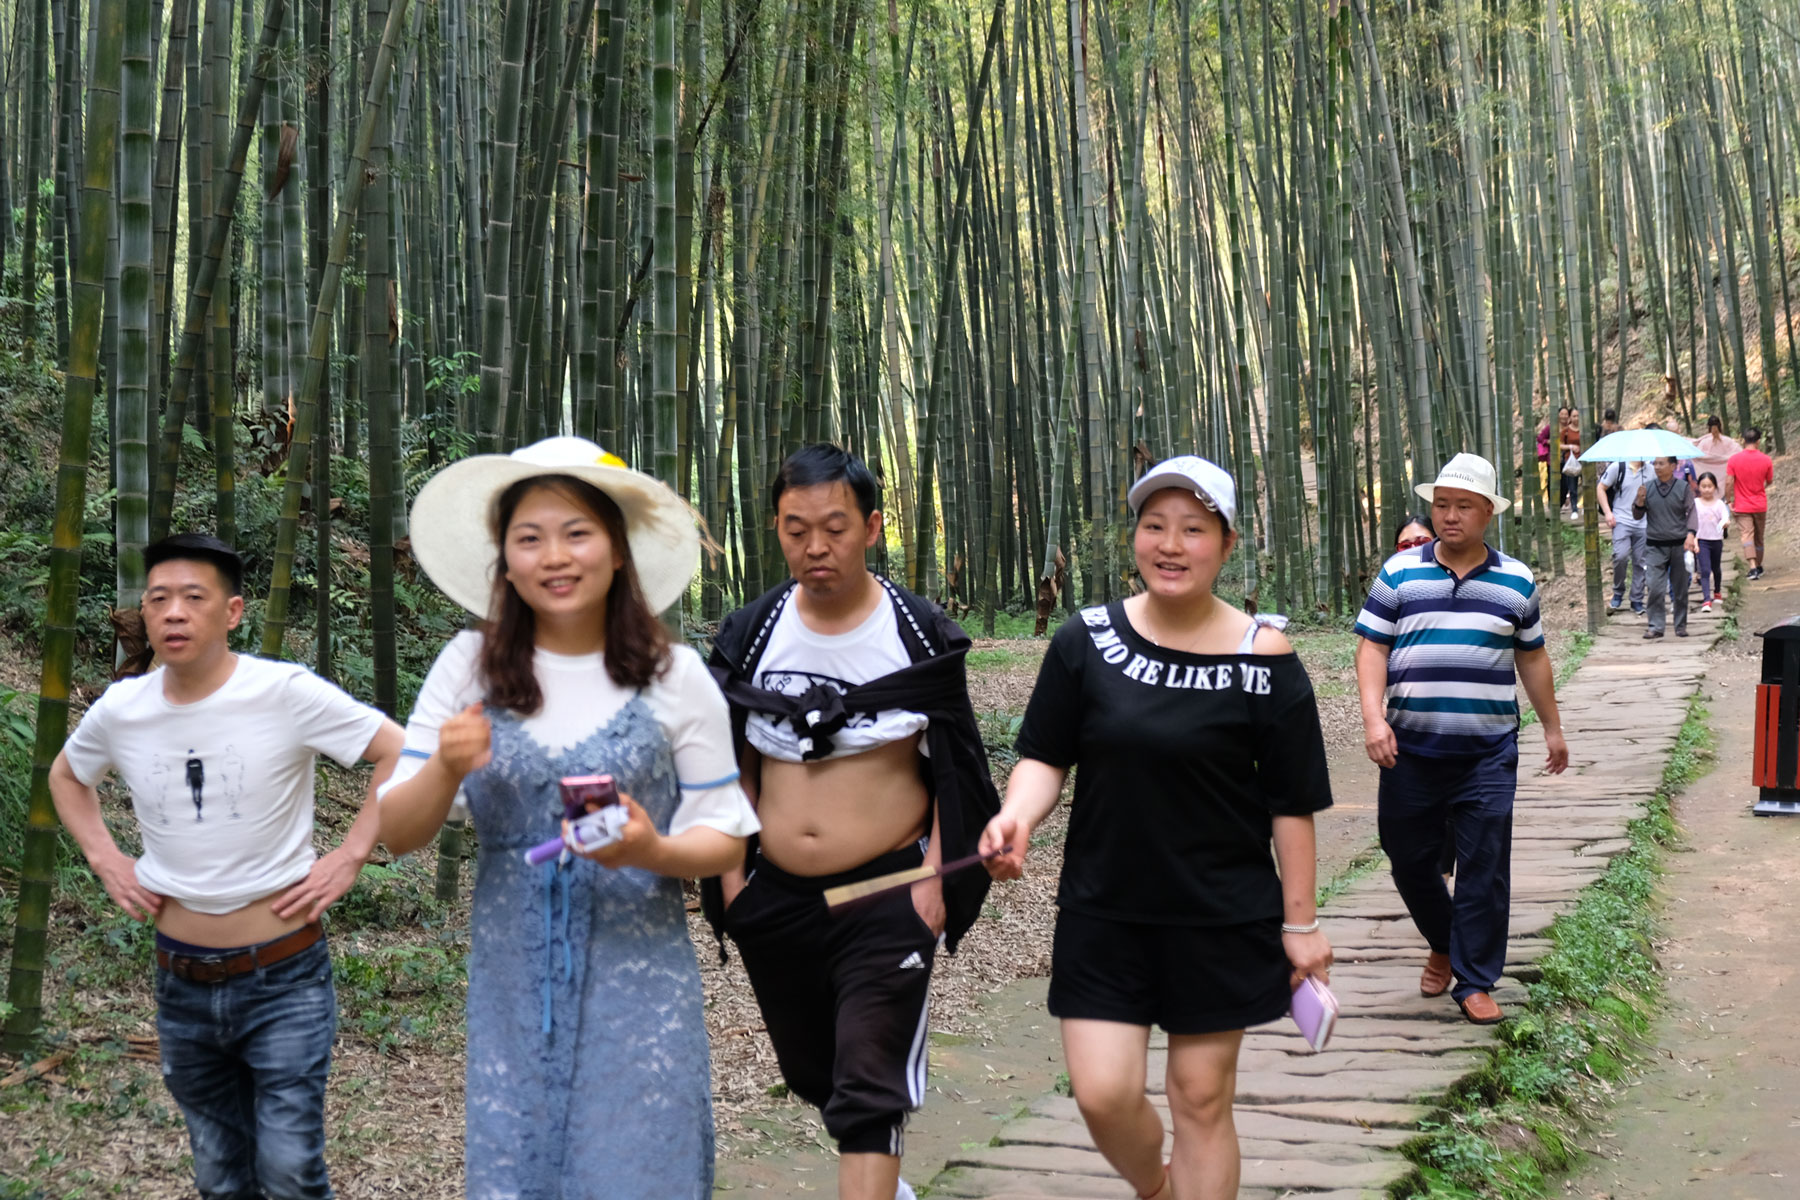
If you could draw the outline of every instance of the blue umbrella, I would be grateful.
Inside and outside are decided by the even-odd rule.
[[[1665,429],[1632,429],[1616,431],[1601,438],[1580,457],[1581,462],[1617,462],[1646,461],[1660,457],[1690,459],[1700,456],[1697,447],[1687,439]]]

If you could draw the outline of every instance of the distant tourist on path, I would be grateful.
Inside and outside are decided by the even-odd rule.
[[[1718,494],[1718,480],[1712,472],[1700,475],[1696,505],[1697,523],[1696,535],[1697,553],[1697,569],[1702,592],[1702,612],[1710,612],[1715,598],[1723,600],[1722,573],[1723,534],[1730,521],[1729,510]]]
[[[380,801],[381,839],[397,854],[426,846],[455,811],[472,815],[478,840],[467,977],[466,1194],[473,1200],[605,1196],[710,1200],[714,1181],[714,1133],[702,990],[680,879],[713,874],[738,858],[757,824],[733,762],[727,706],[695,651],[669,641],[657,614],[680,599],[699,563],[699,537],[691,511],[670,489],[582,438],[554,437],[505,455],[472,456],[443,469],[424,485],[412,509],[411,544],[420,566],[449,598],[486,621],[445,645],[420,690],[406,733],[405,758]],[[628,817],[617,842],[531,864],[524,851],[556,838],[566,815],[563,779],[610,774]]]
[[[1537,459],[1544,481],[1547,497],[1552,503],[1556,500],[1560,487],[1559,459],[1553,457],[1551,452],[1554,431],[1559,430],[1565,409],[1559,408],[1555,423],[1547,419],[1540,427],[1537,434]]]
[[[1697,512],[1694,488],[1687,480],[1676,478],[1677,460],[1669,456],[1654,459],[1654,478],[1636,489],[1632,507],[1633,515],[1645,521],[1646,561],[1649,578],[1646,639],[1663,638],[1666,626],[1665,593],[1671,606],[1676,636],[1687,637],[1689,575],[1684,554],[1696,551]]]
[[[1632,501],[1640,487],[1653,479],[1653,472],[1642,462],[1616,462],[1609,464],[1598,480],[1596,499],[1612,540],[1613,585],[1609,613],[1620,611],[1626,601],[1626,580],[1630,577],[1629,599],[1632,612],[1642,615],[1645,611],[1646,591],[1646,554],[1644,521],[1632,511]]]
[[[145,549],[144,626],[160,667],[113,683],[88,711],[51,767],[50,785],[57,812],[111,897],[133,918],[156,917],[156,1026],[164,1081],[186,1118],[196,1186],[205,1200],[258,1196],[273,1200],[325,1200],[332,1195],[325,1159],[324,1102],[337,1013],[331,961],[319,918],[350,889],[376,843],[377,819],[372,793],[337,848],[321,857],[313,851],[315,756],[376,764],[370,791],[394,769],[403,742],[399,726],[298,665],[232,652],[228,638],[243,616],[242,561],[215,537],[189,533],[167,538]],[[135,861],[118,848],[103,821],[96,784],[115,770],[129,790],[144,852]]]
[[[732,705],[741,765],[764,827],[755,847],[702,889],[708,917],[737,944],[782,1074],[793,1094],[821,1109],[825,1130],[837,1144],[839,1200],[904,1200],[914,1193],[900,1178],[908,1114],[923,1103],[927,1086],[929,984],[940,945],[952,952],[980,913],[990,882],[982,870],[929,878],[832,911],[822,893],[831,887],[967,857],[999,803],[967,688],[964,654],[971,640],[938,606],[869,571],[864,555],[884,536],[879,486],[865,463],[836,446],[818,443],[782,462],[771,492],[777,537],[792,577],[725,618],[715,639],[711,664]]]
[[[1331,805],[1324,746],[1312,684],[1275,616],[1249,616],[1214,596],[1213,588],[1236,541],[1236,489],[1230,474],[1202,459],[1184,455],[1151,468],[1128,493],[1136,515],[1134,554],[1144,593],[1079,612],[1053,636],[1025,713],[1004,807],[980,839],[983,853],[1012,848],[989,865],[997,879],[1020,876],[1034,832],[1054,806],[1070,770],[1078,766],[1058,894],[1048,1009],[1061,1020],[1070,1087],[1097,1148],[1141,1197],[1235,1200],[1241,1172],[1232,1105],[1243,1029],[1287,1013],[1293,988],[1309,974],[1326,980],[1333,956],[1315,914],[1315,813]],[[1168,1032],[1166,1091],[1173,1128],[1173,1160],[1162,1161],[1163,1120],[1145,1095],[1148,1038],[1153,1024]]]
[[[1377,825],[1397,889],[1430,949],[1419,990],[1431,997],[1450,989],[1468,1020],[1478,1024],[1496,1024],[1504,1015],[1490,995],[1504,966],[1510,909],[1510,844],[1519,751],[1515,669],[1544,730],[1548,772],[1561,773],[1568,761],[1540,619],[1538,591],[1529,567],[1485,545],[1485,529],[1510,503],[1497,492],[1493,465],[1473,454],[1457,454],[1434,482],[1415,489],[1430,502],[1436,541],[1391,557],[1376,579],[1358,621],[1357,674],[1368,756],[1381,767]],[[1436,868],[1449,813],[1453,814],[1457,861],[1454,901]]]
[[[1571,407],[1564,420],[1560,435],[1561,463],[1561,490],[1558,508],[1568,507],[1570,521],[1580,520],[1581,482],[1582,472],[1578,460],[1583,447],[1578,412]],[[1572,459],[1576,461],[1570,470]]]
[[[1760,448],[1761,430],[1750,426],[1742,435],[1744,448],[1732,457],[1727,464],[1725,501],[1731,508],[1738,528],[1742,550],[1749,563],[1748,579],[1761,579],[1764,572],[1764,541],[1768,491],[1772,485],[1773,475],[1772,461]]]
[[[1706,433],[1693,441],[1699,453],[1691,462],[1696,474],[1712,473],[1716,479],[1723,480],[1726,476],[1729,459],[1742,449],[1741,444],[1723,434],[1723,423],[1717,415],[1709,415],[1706,421]]]

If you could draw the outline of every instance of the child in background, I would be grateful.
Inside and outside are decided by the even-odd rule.
[[[1730,512],[1724,501],[1720,498],[1717,478],[1711,471],[1699,476],[1699,497],[1696,502],[1697,530],[1697,569],[1703,595],[1702,612],[1710,612],[1715,595],[1722,601],[1722,558],[1723,534],[1730,521]]]

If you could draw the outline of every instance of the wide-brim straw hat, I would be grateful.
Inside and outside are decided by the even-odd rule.
[[[587,482],[615,501],[624,516],[630,554],[644,599],[653,612],[665,611],[683,595],[700,564],[701,538],[694,511],[669,487],[583,437],[551,437],[507,454],[476,455],[443,468],[422,487],[411,509],[410,536],[413,555],[431,580],[455,602],[479,616],[489,616],[499,549],[493,530],[495,507],[502,493],[515,483],[538,476],[568,476]]]
[[[1444,465],[1435,481],[1416,485],[1414,491],[1429,505],[1434,502],[1436,487],[1443,487],[1464,490],[1481,496],[1491,502],[1496,515],[1510,508],[1512,501],[1498,492],[1496,468],[1489,461],[1475,454],[1465,452],[1456,454]]]

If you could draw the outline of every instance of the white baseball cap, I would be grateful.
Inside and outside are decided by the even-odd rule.
[[[1128,502],[1135,514],[1152,494],[1166,488],[1177,488],[1192,492],[1204,504],[1218,513],[1228,529],[1235,527],[1236,505],[1235,483],[1232,476],[1214,463],[1194,455],[1171,457],[1151,468],[1132,486],[1128,494]]]
[[[1471,453],[1458,453],[1444,465],[1434,483],[1416,485],[1415,491],[1428,505],[1433,502],[1436,486],[1465,490],[1482,496],[1493,504],[1495,514],[1506,511],[1511,505],[1511,501],[1497,491],[1497,476],[1494,466],[1486,459]]]

